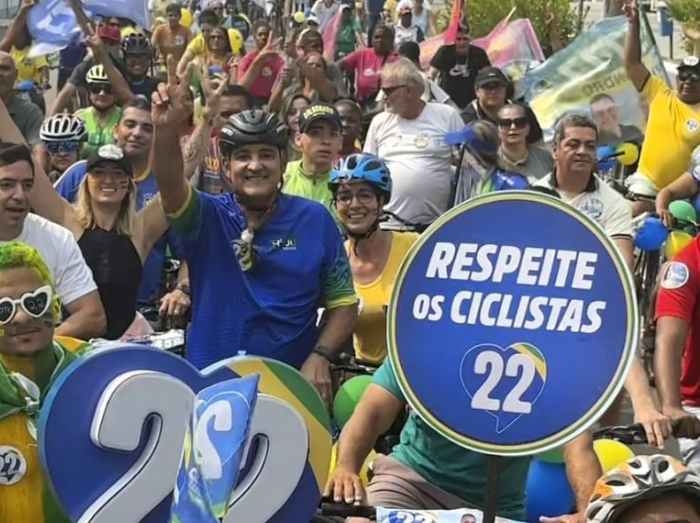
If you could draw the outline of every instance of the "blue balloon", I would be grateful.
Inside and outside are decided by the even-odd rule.
[[[700,216],[700,193],[697,194],[691,201],[691,202],[695,209],[698,216]]]
[[[304,12],[305,17],[309,18],[308,17],[312,14],[312,9],[310,8],[306,8]]]
[[[32,91],[34,90],[35,86],[34,82],[30,80],[26,80],[21,82],[17,85],[17,91],[23,92]]]
[[[572,513],[575,506],[575,497],[567,479],[565,463],[549,463],[534,459],[530,466],[526,486],[526,500],[527,522],[538,523],[541,516],[554,517]]]
[[[652,251],[660,249],[667,238],[669,233],[666,227],[659,218],[653,217],[647,217],[638,231],[635,238],[635,243],[638,248],[643,251]]]
[[[615,148],[605,145],[598,148],[597,153],[598,162],[598,166],[600,170],[605,171],[609,170],[613,168],[617,162],[615,158],[611,158],[606,160],[605,158],[612,155],[616,153]]]

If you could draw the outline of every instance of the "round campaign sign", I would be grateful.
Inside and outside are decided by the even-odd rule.
[[[253,521],[256,515],[264,514],[267,522],[309,521],[316,511],[329,470],[332,442],[329,416],[317,391],[295,368],[269,359],[243,356],[222,361],[200,372],[183,359],[165,351],[141,345],[117,343],[86,353],[60,375],[47,396],[39,420],[39,455],[49,483],[70,519],[83,522],[140,521],[147,523],[165,523],[170,520],[172,497],[189,419],[196,399],[194,395],[207,387],[240,377],[259,374],[258,396],[273,397],[280,421],[267,422],[260,431],[249,434],[249,443],[266,441],[251,447],[222,523]],[[288,448],[289,419],[303,423],[308,439],[301,448]],[[206,426],[208,431],[221,430],[213,422]],[[299,464],[298,470],[292,470],[290,463]],[[125,393],[125,383],[132,388]]]
[[[399,271],[388,311],[388,350],[400,385],[411,407],[437,432],[470,450],[497,455],[528,455],[553,448],[574,438],[597,420],[618,394],[631,364],[638,338],[638,314],[631,276],[619,251],[596,223],[559,199],[534,192],[507,191],[478,197],[449,211],[430,227],[414,245]]]

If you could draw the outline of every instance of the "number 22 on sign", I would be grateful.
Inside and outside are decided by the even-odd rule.
[[[123,361],[117,352],[135,353],[133,349],[116,349],[90,356],[69,375],[47,399],[48,413],[43,413],[40,423],[40,450],[43,464],[60,502],[72,520],[82,523],[104,523],[133,522],[164,523],[169,520],[171,502],[186,433],[197,391],[215,383],[240,376],[233,361],[224,362],[214,371],[201,375],[185,361],[161,351],[140,347],[141,362],[131,354],[128,367],[141,369],[124,372],[115,371],[105,379],[99,379],[98,394],[90,394],[78,405],[73,401],[72,408],[78,423],[65,430],[66,400],[76,399],[75,391],[85,389],[78,382],[89,383],[85,376],[99,374],[113,360]],[[275,397],[264,393],[270,377],[263,375],[242,464],[242,474],[231,496],[224,522],[243,521],[276,522],[310,520],[319,501],[321,487],[326,477],[309,464],[315,443],[330,457],[330,436],[319,439],[308,425],[308,418],[292,405],[301,397],[317,400],[322,411],[323,405],[310,384],[294,369],[268,360],[256,359],[262,369],[282,365],[296,386],[277,387]],[[218,401],[201,414],[196,432],[205,438],[200,447],[208,464],[203,475],[215,480],[221,473],[227,457],[218,455],[215,443],[236,420],[235,413],[227,412]]]
[[[523,343],[516,343],[504,348],[493,344],[481,344],[468,350],[462,360],[461,367],[461,378],[464,389],[471,399],[470,405],[472,409],[486,411],[497,419],[497,432],[503,432],[523,415],[530,414],[534,403],[540,395],[546,383],[547,375],[546,362],[541,352],[531,344]]]

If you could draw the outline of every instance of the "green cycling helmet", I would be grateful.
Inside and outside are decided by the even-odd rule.
[[[685,200],[678,200],[672,202],[669,206],[669,211],[672,216],[678,220],[692,223],[696,223],[697,219],[697,215],[695,209],[692,204]]]

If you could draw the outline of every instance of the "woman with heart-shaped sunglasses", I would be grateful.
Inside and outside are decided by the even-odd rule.
[[[39,462],[37,450],[37,424],[40,407],[50,387],[60,373],[77,358],[74,354],[54,340],[54,327],[60,318],[61,310],[58,298],[55,292],[49,268],[35,249],[21,242],[7,242],[0,247],[0,522],[20,521],[68,523],[68,519],[62,512],[48,491]]]
[[[107,339],[119,339],[136,319],[136,302],[141,279],[143,263],[155,242],[168,228],[158,197],[136,213],[135,208],[136,192],[131,163],[119,146],[104,145],[93,151],[87,161],[87,174],[81,182],[75,207],[63,199],[55,190],[39,161],[34,163],[34,184],[30,198],[34,212],[68,229],[74,236],[88,265],[92,271],[107,318],[107,330],[103,337]],[[24,138],[12,120],[4,104],[0,102],[0,136],[4,142],[24,143]]]

